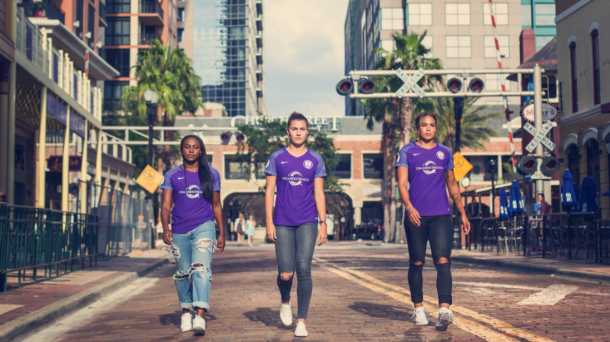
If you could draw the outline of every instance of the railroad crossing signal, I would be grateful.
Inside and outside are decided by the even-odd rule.
[[[396,75],[402,80],[403,80],[404,84],[401,88],[396,91],[396,96],[401,99],[409,90],[413,90],[421,99],[425,96],[425,93],[421,87],[416,83],[425,75],[425,71],[422,69],[417,70],[417,72],[411,76],[401,69],[396,71]]]
[[[551,151],[555,149],[555,144],[549,139],[546,136],[553,127],[553,122],[549,121],[543,125],[540,131],[537,131],[535,127],[529,123],[526,123],[523,127],[526,131],[532,135],[533,137],[532,141],[526,146],[526,150],[531,153],[541,142],[545,146]]]

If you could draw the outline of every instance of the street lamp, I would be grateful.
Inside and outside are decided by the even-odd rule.
[[[490,200],[491,207],[490,214],[492,218],[495,217],[495,176],[498,170],[498,166],[495,160],[496,159],[490,159],[487,164],[487,172],[491,174],[491,182],[492,186],[491,193],[491,202]]]
[[[157,107],[158,95],[154,91],[149,88],[144,93],[144,97],[146,104],[147,115],[148,123],[148,147],[147,164],[152,167],[153,163],[153,134],[154,116],[156,112]],[[151,194],[147,194],[147,198],[150,199]]]

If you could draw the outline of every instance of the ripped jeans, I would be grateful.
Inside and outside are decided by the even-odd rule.
[[[213,256],[216,251],[216,234],[214,221],[210,220],[191,231],[184,234],[173,234],[173,243],[171,247],[172,252],[176,260],[176,272],[174,279],[177,290],[181,308],[189,308],[194,307],[209,310],[209,302],[212,274],[211,265]]]

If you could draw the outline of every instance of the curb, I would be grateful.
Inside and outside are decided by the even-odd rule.
[[[168,262],[169,258],[163,258],[158,261],[150,265],[143,267],[138,270],[124,274],[116,278],[74,295],[32,312],[0,326],[0,341],[13,341],[24,338],[50,325],[59,319],[100,299],[107,296],[133,281],[149,273],[158,267]]]
[[[532,265],[502,261],[488,260],[463,256],[452,256],[451,259],[457,262],[474,264],[493,268],[517,271],[532,272],[545,275],[551,275],[599,282],[610,282],[610,274],[606,274],[588,271],[559,268],[548,266]],[[430,257],[432,255],[426,255]]]

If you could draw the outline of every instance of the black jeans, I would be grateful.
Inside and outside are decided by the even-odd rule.
[[[423,280],[422,273],[425,260],[425,256],[428,239],[429,239],[432,255],[437,271],[437,287],[439,303],[445,303],[452,304],[452,298],[451,294],[452,286],[452,279],[450,267],[450,262],[451,250],[453,242],[453,229],[450,215],[442,215],[438,216],[431,216],[421,217],[421,223],[419,227],[412,224],[407,216],[405,219],[405,228],[408,245],[410,261],[408,276],[408,281],[411,294],[412,303],[423,303]],[[442,258],[447,258],[447,263],[437,263]],[[416,265],[417,262],[421,262],[421,265]]]
[[[277,282],[283,302],[289,302],[293,276],[296,268],[297,279],[298,283],[297,291],[298,305],[298,313],[297,318],[306,319],[311,298],[313,285],[311,275],[311,267],[313,255],[318,233],[318,227],[317,223],[310,222],[297,226],[276,226],[276,238],[275,247],[279,273]],[[289,280],[285,280],[280,277],[284,273],[291,273],[292,275]]]

